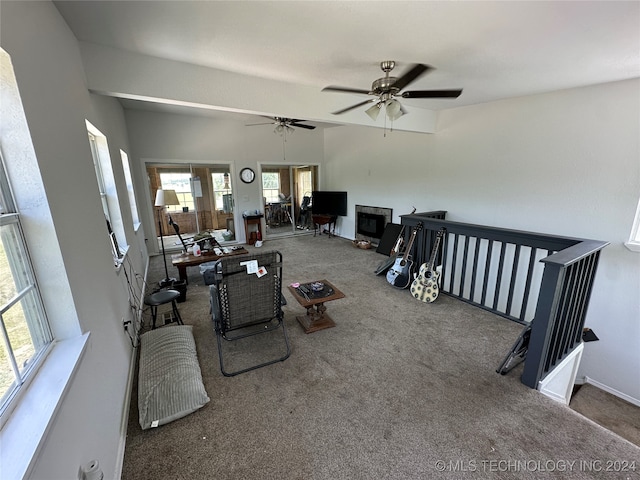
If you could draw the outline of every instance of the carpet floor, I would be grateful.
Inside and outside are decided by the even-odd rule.
[[[640,479],[640,447],[519,382],[522,365],[503,377],[494,371],[521,330],[522,326],[442,294],[432,305],[419,302],[373,273],[384,257],[373,250],[357,249],[346,239],[305,235],[266,241],[262,248],[280,250],[284,258],[284,284],[327,279],[347,296],[326,305],[337,326],[306,335],[295,317],[306,312],[285,288],[285,322],[293,350],[288,360],[227,379],[220,372],[216,342],[209,311],[209,291],[196,267],[190,267],[186,302],[178,304],[184,322],[192,325],[204,384],[211,401],[197,412],[159,428],[142,431],[138,422],[136,378],[133,388],[122,479],[298,479],[302,480],[471,478],[494,479],[526,478]],[[147,279],[151,286],[165,276],[162,257],[153,257]],[[259,355],[270,352],[276,343],[262,351],[259,344],[249,342],[245,349]]]

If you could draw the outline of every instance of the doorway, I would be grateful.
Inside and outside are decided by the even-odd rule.
[[[264,206],[266,230],[265,238],[309,233],[312,229],[311,212],[311,192],[317,188],[317,165],[261,165],[261,182]]]
[[[155,223],[156,235],[160,243],[161,228],[166,249],[182,249],[181,237],[186,242],[197,234],[205,232],[212,233],[220,243],[235,241],[234,209],[233,186],[231,180],[229,164],[211,165],[179,164],[167,164],[147,163],[146,168],[148,176],[152,206],[155,201],[155,196],[158,189],[174,189],[180,204],[166,206],[162,215],[153,218],[159,218],[160,224]]]

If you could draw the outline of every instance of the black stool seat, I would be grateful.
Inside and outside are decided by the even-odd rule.
[[[180,295],[180,291],[169,289],[167,290],[161,290],[145,297],[144,302],[147,305],[151,307],[152,319],[152,328],[156,329],[157,312],[158,306],[170,303],[172,304],[172,311],[177,323],[182,325],[183,323],[177,307],[176,300]]]

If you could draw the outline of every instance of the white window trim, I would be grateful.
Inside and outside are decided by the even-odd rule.
[[[139,214],[131,170],[128,154],[120,148],[120,152],[125,180],[127,188],[127,192],[134,230],[136,229],[136,225],[140,225]]]
[[[80,365],[90,334],[85,334],[77,337],[55,342],[46,360],[22,394],[18,403],[0,432],[0,462],[3,478],[27,478],[39,450],[70,386],[74,376]]]
[[[625,246],[630,250],[636,252],[640,252],[640,200],[639,200],[634,219],[634,221],[631,232],[628,242],[625,242]]]
[[[113,232],[118,249],[113,245],[112,251],[116,268],[121,263],[128,246],[124,229],[121,209],[114,178],[112,161],[106,136],[98,129],[87,120],[85,119],[94,164],[96,171],[96,177],[104,212]]]

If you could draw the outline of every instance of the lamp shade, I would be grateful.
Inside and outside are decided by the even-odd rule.
[[[176,194],[175,190],[168,190],[158,189],[156,193],[155,206],[163,207],[167,205],[179,205],[180,203]]]
[[[402,110],[401,104],[397,100],[393,99],[387,102],[386,111],[387,116],[393,121],[401,117],[404,113]]]
[[[381,108],[381,102],[374,104],[372,107],[368,108],[365,112],[371,119],[375,121],[377,118],[380,112]]]

